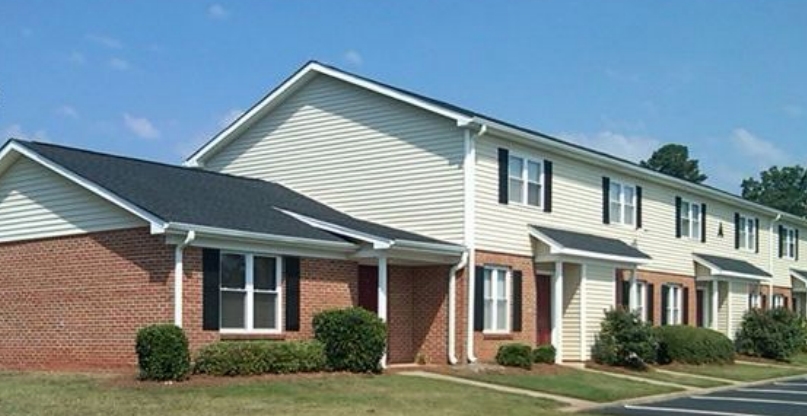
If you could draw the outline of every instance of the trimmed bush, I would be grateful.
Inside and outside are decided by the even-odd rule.
[[[728,337],[714,330],[683,325],[655,327],[654,329],[659,345],[657,360],[659,364],[668,364],[674,362],[690,364],[732,363],[734,359],[734,345]]]
[[[326,362],[323,345],[317,341],[284,341],[280,342],[264,341],[225,341],[213,343],[202,348],[198,353],[194,367],[194,373],[221,376],[245,376],[249,375],[312,372],[324,370]]]
[[[653,363],[656,358],[658,342],[650,324],[642,322],[637,314],[619,308],[607,311],[605,318],[601,324],[601,329],[592,348],[592,357],[594,361],[600,364],[615,366],[621,366],[638,369],[644,369],[647,363]]]
[[[529,345],[518,343],[513,343],[500,346],[495,357],[496,361],[499,365],[513,367],[518,367],[526,369],[531,369],[533,360],[532,349]]]
[[[162,381],[179,381],[184,380],[188,377],[191,368],[189,347],[187,338],[181,328],[171,324],[159,324],[145,327],[140,329],[137,334],[135,347],[138,361],[140,379]]]
[[[540,345],[533,350],[532,353],[533,363],[539,363],[554,364],[556,357],[556,348],[550,344]]]
[[[385,353],[387,333],[386,326],[378,316],[362,308],[351,308],[325,311],[316,315],[313,320],[315,338],[324,345],[328,368],[334,371],[347,371],[361,373],[372,372],[376,373],[381,372],[380,360]]]
[[[807,341],[807,333],[804,320],[791,310],[784,308],[776,308],[770,310],[752,309],[746,313],[736,337],[736,350],[741,354],[783,361],[788,361],[795,354],[801,352]]]

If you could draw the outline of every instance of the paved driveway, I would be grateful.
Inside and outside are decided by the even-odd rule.
[[[632,416],[672,416],[676,415],[719,416],[794,416],[807,415],[807,377],[749,387],[744,387],[701,395],[697,394],[691,396],[658,402],[633,405],[625,405],[597,410],[597,413]]]

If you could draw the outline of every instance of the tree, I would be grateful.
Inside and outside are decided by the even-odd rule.
[[[655,151],[647,161],[641,161],[640,166],[644,167],[695,183],[701,183],[707,179],[706,175],[700,172],[698,164],[698,160],[689,158],[689,151],[687,146],[676,144],[666,144]]]
[[[799,165],[780,168],[776,166],[760,173],[760,180],[753,178],[746,178],[741,185],[743,198],[802,217],[807,216],[807,169]]]

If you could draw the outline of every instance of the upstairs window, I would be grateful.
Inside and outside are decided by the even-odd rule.
[[[740,215],[738,223],[739,243],[739,248],[751,251],[755,251],[756,247],[756,231],[755,220],[746,216]]]
[[[783,256],[789,259],[796,259],[797,243],[797,233],[795,228],[787,227],[783,227]]]
[[[701,204],[692,202],[693,201],[681,200],[681,215],[680,220],[681,236],[684,237],[699,241],[702,239],[702,228],[703,214],[701,208]]]
[[[636,190],[635,186],[629,185],[611,180],[609,192],[609,214],[610,222],[620,224],[634,226],[636,217]]]
[[[542,163],[539,161],[518,156],[510,155],[508,163],[508,198],[509,202],[539,207],[542,206],[543,184]]]

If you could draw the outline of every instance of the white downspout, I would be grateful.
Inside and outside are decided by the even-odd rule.
[[[780,221],[782,216],[781,214],[777,214],[773,221],[769,224],[769,273],[774,274],[774,265],[773,267],[774,259],[774,241],[773,236],[774,224]],[[767,305],[766,304],[767,309],[772,309],[774,292],[773,284],[773,280],[772,278],[768,285],[769,287],[769,293]]]
[[[183,264],[184,248],[194,241],[196,236],[195,231],[192,230],[188,232],[184,241],[175,247],[175,258],[174,281],[174,323],[176,326],[181,328],[183,325],[183,290],[184,268]]]
[[[459,361],[456,354],[456,277],[457,272],[467,266],[469,256],[468,251],[464,251],[459,262],[450,269],[449,274],[448,299],[448,360],[451,365],[455,365]]]
[[[474,316],[475,270],[475,165],[476,159],[474,137],[467,127],[464,131],[464,158],[463,162],[464,188],[464,238],[469,257],[469,265],[466,273],[467,279],[467,307],[466,352],[468,361],[472,363],[477,361],[474,350]],[[481,137],[486,131],[484,124],[475,137]]]

